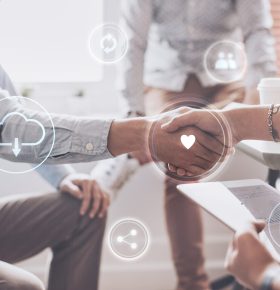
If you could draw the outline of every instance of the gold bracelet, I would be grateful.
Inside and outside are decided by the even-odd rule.
[[[271,135],[274,142],[280,142],[280,140],[278,132],[274,129],[273,122],[273,115],[277,114],[279,112],[280,108],[280,106],[279,105],[275,106],[276,105],[272,104],[269,109],[268,114],[268,128],[269,132]]]

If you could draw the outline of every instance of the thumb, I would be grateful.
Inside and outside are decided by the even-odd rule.
[[[257,232],[257,233],[261,233],[264,229],[266,226],[266,222],[263,220],[258,220],[254,222],[253,225],[255,229]]]
[[[71,182],[69,182],[65,187],[64,185],[63,191],[65,191],[69,193],[75,197],[81,199],[83,198],[83,194],[79,187],[73,183]]]
[[[197,115],[192,112],[194,111],[190,111],[190,112],[182,114],[172,118],[172,119],[161,126],[162,129],[169,133],[175,132],[176,131],[181,128],[188,126],[192,126],[196,125],[196,119],[195,116]]]

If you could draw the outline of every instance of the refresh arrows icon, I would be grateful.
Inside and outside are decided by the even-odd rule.
[[[107,54],[111,53],[112,52],[117,48],[118,44],[117,40],[112,34],[108,33],[101,39],[100,46],[103,51]]]

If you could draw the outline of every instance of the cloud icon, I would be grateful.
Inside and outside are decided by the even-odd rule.
[[[0,147],[2,146],[13,147],[12,150],[15,156],[17,157],[21,151],[21,147],[25,147],[30,146],[30,147],[39,145],[40,144],[41,144],[44,139],[46,134],[44,126],[38,121],[34,119],[28,119],[27,117],[20,113],[16,112],[12,112],[8,114],[0,121],[0,126],[2,126],[6,123],[8,119],[14,117],[14,116],[18,116],[22,118],[27,123],[31,123],[35,124],[41,128],[42,134],[41,138],[37,141],[28,143],[24,142],[21,143],[18,137],[15,136],[14,140],[13,142],[5,143],[0,143]]]

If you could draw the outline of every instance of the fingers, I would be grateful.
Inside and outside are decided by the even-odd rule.
[[[99,188],[99,186],[97,186],[96,182],[92,182],[91,201],[91,209],[89,215],[89,217],[93,219],[95,217],[99,210],[101,205],[102,200],[101,199],[101,192]]]
[[[99,218],[103,218],[105,215],[107,211],[110,204],[110,200],[106,193],[103,192],[95,181],[89,180],[89,181],[83,184],[84,192],[84,199],[81,206],[81,214],[85,216],[85,213],[89,211],[89,217],[92,219],[96,218],[97,213]]]
[[[236,258],[237,254],[238,254],[236,248],[236,242],[234,238],[233,240],[230,244],[227,251],[225,261],[225,268],[230,271],[233,263]]]
[[[106,214],[110,205],[110,200],[109,196],[105,193],[103,193],[103,195],[100,211],[98,216],[99,218],[103,218]]]
[[[206,133],[199,130],[195,130],[194,134],[195,134],[197,142],[201,145],[203,146],[210,151],[211,151],[219,155],[220,157],[224,155],[226,151],[225,148],[226,146],[214,137]]]
[[[71,182],[68,183],[61,188],[61,191],[64,192],[68,192],[73,196],[79,199],[82,199],[83,198],[83,194],[79,187]]]
[[[90,206],[91,200],[91,184],[88,180],[84,180],[85,181],[82,181],[83,196],[83,200],[81,205],[80,212],[81,215],[85,215],[87,212]]]
[[[176,173],[177,175],[182,177],[187,175],[187,173],[185,169],[178,168],[176,171]]]
[[[100,218],[105,216],[106,211],[107,211],[110,204],[110,199],[108,195],[104,192],[101,189],[96,181],[92,179],[89,175],[83,174],[78,174],[74,173],[64,178],[59,187],[60,191],[63,192],[69,193],[74,197],[82,200],[80,208],[80,213],[83,217],[87,212],[90,218],[94,218],[98,213]]]
[[[257,221],[249,222],[243,225],[244,226],[240,228],[237,233],[236,236],[238,236],[238,237],[248,233],[252,234],[257,237],[257,234],[261,232],[262,232],[266,225],[265,221],[261,220],[255,220]]]
[[[197,121],[196,118],[197,114],[194,113],[194,111],[190,111],[174,117],[171,120],[166,123],[162,125],[162,129],[169,133],[175,132],[176,131],[181,128],[188,126],[195,126]]]
[[[255,229],[257,232],[257,233],[261,233],[264,229],[266,226],[266,222],[263,220],[257,220],[253,225]]]
[[[170,172],[175,173],[177,171],[177,167],[171,164],[167,164],[167,167]]]

